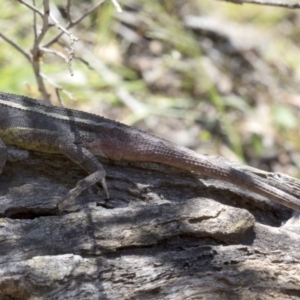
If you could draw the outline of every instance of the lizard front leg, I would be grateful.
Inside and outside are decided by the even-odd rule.
[[[106,173],[103,167],[92,153],[91,153],[86,149],[78,145],[72,143],[68,143],[64,142],[59,143],[59,148],[62,153],[80,166],[87,171],[90,175],[85,178],[81,180],[76,184],[75,188],[70,191],[65,199],[61,201],[58,205],[60,210],[69,203],[71,202],[84,190],[98,182],[101,182],[103,188],[107,198],[109,198],[109,195],[105,179]]]

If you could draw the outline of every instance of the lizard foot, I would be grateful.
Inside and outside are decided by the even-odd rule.
[[[89,179],[90,176],[94,176],[96,174],[91,174],[91,175],[84,179],[79,181],[73,189],[69,191],[68,195],[64,199],[60,200],[57,204],[59,211],[63,211],[65,207],[69,206],[81,192],[87,188],[91,185],[91,183]],[[101,178],[100,182],[101,182],[103,188],[106,196],[106,199],[109,199],[109,194],[106,183],[105,178]]]

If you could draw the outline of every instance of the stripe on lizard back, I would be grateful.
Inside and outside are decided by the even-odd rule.
[[[39,113],[40,114],[63,121],[69,122],[73,122],[95,126],[101,126],[101,122],[109,123],[109,121],[113,125],[117,125],[127,127],[129,126],[118,122],[95,114],[89,113],[84,112],[71,109],[48,105],[41,103],[34,99],[27,97],[19,96],[11,94],[6,94],[0,93],[0,104],[19,110]]]

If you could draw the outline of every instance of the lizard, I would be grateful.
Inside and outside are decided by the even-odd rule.
[[[0,92],[0,175],[4,169],[7,158],[7,146],[12,145],[25,149],[51,153],[59,153],[66,156],[77,164],[88,173],[86,177],[78,181],[76,185],[58,205],[60,210],[67,203],[71,202],[84,190],[97,183],[101,183],[107,198],[109,198],[109,194],[105,179],[106,173],[102,165],[98,160],[98,156],[107,158],[112,160],[139,161],[159,163],[198,173],[233,184],[268,198],[294,210],[300,211],[300,200],[285,192],[264,182],[257,176],[237,169],[223,163],[211,160],[208,156],[201,154],[163,139],[118,122],[96,115],[76,110],[43,104],[37,100],[24,96]]]

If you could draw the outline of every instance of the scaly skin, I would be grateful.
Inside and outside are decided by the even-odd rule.
[[[119,142],[114,138],[113,134],[108,137],[105,144],[103,141],[94,142],[93,146],[90,150],[93,154],[98,155],[97,148],[110,159],[119,159],[131,161],[142,161],[155,162],[206,175],[213,178],[222,180],[246,189],[253,192],[266,197],[283,205],[299,211],[300,202],[297,198],[263,182],[260,178],[254,175],[240,171],[220,162],[211,162],[207,156],[199,154],[186,148],[148,134],[129,128],[124,127],[122,136],[127,136],[126,140],[118,145],[122,148],[115,147]],[[115,150],[116,148],[122,150],[120,153]],[[89,149],[89,145],[85,146]]]
[[[71,201],[86,188],[100,181],[108,198],[109,196],[105,181],[105,171],[95,156],[100,156],[115,160],[141,161],[156,162],[199,173],[234,184],[261,195],[300,212],[300,202],[297,198],[263,182],[257,176],[248,174],[221,163],[209,160],[209,157],[196,153],[188,149],[114,121],[95,115],[68,109],[49,106],[44,105],[37,101],[27,97],[3,93],[0,93],[0,172],[4,166],[6,159],[6,145],[15,145],[26,149],[52,153],[62,153],[86,170],[90,175],[78,182],[75,188],[70,191],[67,197],[67,202]]]

